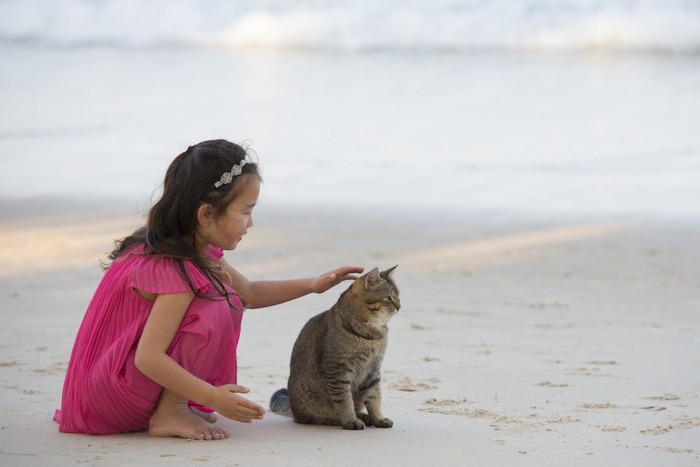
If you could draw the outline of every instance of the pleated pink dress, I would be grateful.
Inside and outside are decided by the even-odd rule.
[[[135,352],[152,304],[139,295],[135,289],[161,294],[184,292],[191,290],[179,271],[177,264],[170,259],[141,256],[144,247],[140,246],[113,263],[106,272],[89,305],[75,341],[63,389],[61,409],[56,411],[55,418],[61,432],[100,434],[109,434],[146,430],[163,388],[136,369],[134,361]],[[226,300],[217,294],[207,278],[193,263],[185,261],[185,269],[195,289],[204,296],[211,296],[214,300],[194,297],[167,352],[171,357],[192,374],[215,385],[236,384],[237,375],[236,351],[240,334],[242,313],[230,307]],[[206,255],[218,261],[224,253],[211,244]],[[228,298],[239,310],[244,309],[240,300],[235,295]]]

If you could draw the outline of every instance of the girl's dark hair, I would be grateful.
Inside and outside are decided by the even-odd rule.
[[[108,257],[112,262],[137,245],[144,244],[144,255],[170,258],[176,263],[181,274],[195,295],[200,297],[185,269],[184,261],[191,261],[206,275],[218,293],[229,301],[227,292],[220,277],[222,271],[213,269],[210,261],[195,249],[194,238],[198,223],[197,212],[202,203],[211,204],[215,218],[223,216],[228,206],[241,192],[251,176],[260,179],[258,164],[246,158],[247,150],[237,144],[222,139],[202,142],[190,147],[174,159],[166,171],[161,197],[149,210],[146,223],[130,235],[115,242],[115,248]],[[234,165],[239,165],[245,158],[247,163],[243,165],[241,174],[233,177],[230,183],[215,187],[214,183],[218,181],[225,172],[230,172]],[[109,263],[104,266],[105,270],[109,267]]]

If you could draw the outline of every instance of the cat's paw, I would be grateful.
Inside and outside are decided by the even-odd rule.
[[[357,419],[347,422],[343,422],[342,425],[343,428],[349,430],[363,430],[365,426],[365,425],[362,420],[358,419]]]
[[[373,424],[375,427],[382,428],[390,428],[393,426],[393,422],[391,419],[387,418],[383,418],[383,419],[377,421]]]

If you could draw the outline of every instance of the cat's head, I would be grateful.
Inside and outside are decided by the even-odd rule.
[[[373,269],[367,273],[356,279],[351,288],[351,292],[355,300],[361,301],[364,311],[368,315],[364,317],[368,321],[385,324],[392,316],[398,312],[400,308],[399,291],[392,277],[393,273],[397,266],[395,266],[387,270],[380,272],[378,268]]]

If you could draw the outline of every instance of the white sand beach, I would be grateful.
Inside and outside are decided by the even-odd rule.
[[[399,264],[395,277],[401,290],[402,309],[390,324],[390,342],[383,368],[384,413],[395,421],[392,429],[369,428],[356,432],[329,427],[299,425],[274,413],[251,425],[222,420],[232,434],[228,440],[206,442],[150,438],[146,433],[100,436],[61,434],[51,416],[60,403],[61,387],[74,335],[101,273],[98,262],[112,241],[140,223],[139,214],[131,206],[47,203],[4,206],[0,227],[0,414],[0,465],[220,465],[224,466],[479,465],[699,465],[700,459],[700,251],[698,222],[666,219],[611,217],[532,221],[505,216],[470,216],[446,218],[434,215],[297,212],[261,206],[253,229],[228,259],[252,279],[313,275],[340,264],[387,267]],[[253,389],[250,398],[266,406],[271,392],[285,385],[292,343],[305,320],[333,304],[343,285],[323,295],[311,296],[272,309],[247,311],[239,351],[239,382]]]

